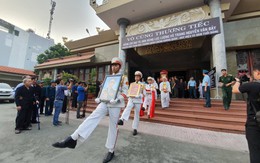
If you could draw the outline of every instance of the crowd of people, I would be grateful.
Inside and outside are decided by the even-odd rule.
[[[84,82],[76,82],[72,80],[65,82],[61,79],[53,80],[52,79],[49,85],[44,85],[44,82],[39,80],[37,82],[36,77],[28,76],[24,76],[23,82],[17,85],[15,89],[15,100],[18,112],[17,114],[16,121],[15,133],[20,134],[24,130],[31,130],[33,124],[41,123],[37,119],[40,115],[51,116],[53,115],[53,126],[61,126],[63,122],[59,121],[59,116],[61,112],[65,114],[69,106],[73,108],[77,110],[77,114],[76,118],[85,118],[85,111],[87,103],[88,85]],[[70,95],[72,91],[72,104],[68,98]],[[83,112],[80,116],[80,112],[83,107]]]

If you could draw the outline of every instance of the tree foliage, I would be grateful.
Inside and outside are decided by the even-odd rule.
[[[65,82],[70,80],[71,79],[72,79],[77,82],[79,81],[78,77],[75,75],[65,72],[63,72],[62,75],[63,82],[64,80]]]
[[[45,62],[49,59],[58,58],[67,56],[72,55],[66,47],[60,43],[57,44],[51,47],[43,53],[39,55],[38,54],[37,60],[38,64],[44,63]]]

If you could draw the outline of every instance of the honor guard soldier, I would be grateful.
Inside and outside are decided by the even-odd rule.
[[[137,129],[139,124],[140,116],[140,111],[142,102],[143,92],[143,88],[144,86],[140,81],[142,77],[142,73],[140,71],[136,71],[135,74],[135,83],[139,85],[140,85],[140,89],[138,93],[140,93],[139,94],[133,97],[130,95],[129,94],[128,101],[127,105],[123,112],[121,117],[118,122],[118,125],[123,125],[124,123],[124,121],[128,121],[132,108],[134,108],[134,112],[135,112],[134,116],[134,120],[132,126],[133,130],[133,134],[134,136],[137,135]],[[145,109],[143,108],[142,108],[143,110]],[[131,84],[130,87],[131,89]]]
[[[148,84],[145,85],[144,96],[145,96],[143,106],[145,109],[146,111],[147,109],[147,115],[149,119],[150,117],[150,108],[152,101],[152,91],[155,90],[153,83],[152,85],[153,79],[152,77],[148,77],[147,80]]]
[[[219,77],[219,81],[220,85],[222,88],[223,99],[223,103],[225,110],[229,110],[231,102],[232,96],[232,86],[235,82],[235,78],[230,74],[227,74],[227,70],[225,69],[223,69],[221,70],[222,76]]]
[[[102,118],[104,118],[108,113],[110,121],[109,124],[109,129],[106,143],[106,147],[108,150],[108,152],[103,161],[103,163],[106,163],[112,160],[114,156],[114,151],[118,133],[117,123],[120,115],[121,108],[125,108],[125,103],[124,98],[126,98],[126,96],[128,89],[128,81],[127,77],[123,76],[118,93],[116,99],[112,99],[107,103],[103,102],[98,98],[95,99],[95,102],[99,104],[95,110],[90,114],[78,128],[74,133],[65,140],[61,142],[54,143],[53,146],[57,148],[75,148],[76,144],[77,144],[77,140],[79,140],[83,141],[87,139],[97,126]],[[112,59],[111,64],[113,75],[120,75],[119,71],[122,66],[123,62],[120,58],[116,57]]]
[[[163,76],[162,81],[160,84],[161,98],[161,104],[163,109],[166,108],[168,108],[169,107],[170,97],[169,93],[171,92],[171,87],[169,82],[168,82],[166,77],[164,77]]]

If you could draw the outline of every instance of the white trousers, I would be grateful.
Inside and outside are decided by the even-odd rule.
[[[145,110],[147,110],[147,114],[150,115],[150,106],[151,106],[151,102],[152,102],[152,95],[147,95],[147,96],[145,96],[145,98],[144,98],[144,103],[143,103],[143,106],[145,108]],[[147,105],[148,105],[148,108],[147,108]],[[148,109],[148,110],[147,109]]]
[[[161,94],[161,104],[162,108],[164,108],[169,107],[170,98],[169,93],[169,92],[166,93],[162,91]]]
[[[79,135],[79,140],[83,141],[87,139],[91,134],[97,126],[102,118],[104,118],[108,113],[110,118],[108,134],[106,144],[105,146],[110,150],[114,150],[117,139],[118,131],[117,123],[119,119],[120,113],[121,108],[108,108],[106,104],[102,102],[97,107],[83,122],[74,133]]]
[[[134,108],[134,120],[132,126],[133,129],[137,129],[139,124],[140,118],[140,113],[141,103],[133,103],[133,102],[130,98],[125,109],[124,110],[120,119],[127,121],[128,121],[129,117],[131,113],[132,108]]]

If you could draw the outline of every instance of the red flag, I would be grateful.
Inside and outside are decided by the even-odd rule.
[[[143,103],[142,103],[140,107],[141,107],[140,110],[140,117],[144,116],[144,111],[142,110],[143,104]],[[144,102],[144,98],[143,96],[142,101]]]
[[[155,107],[155,90],[153,90],[152,93],[152,97],[151,106],[149,106],[150,108],[150,118],[153,118],[154,117]]]

